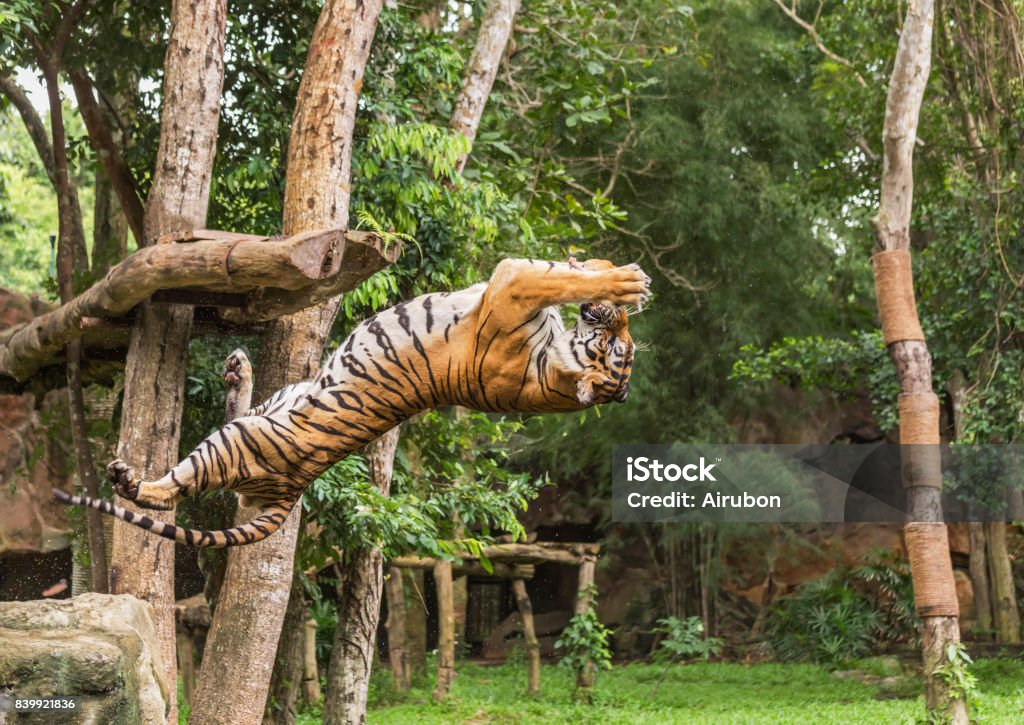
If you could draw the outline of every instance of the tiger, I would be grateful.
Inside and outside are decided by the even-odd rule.
[[[252,367],[240,349],[229,356],[225,372],[229,410],[244,411],[206,439],[163,477],[153,481],[137,481],[133,468],[119,458],[110,463],[106,472],[117,494],[144,509],[169,510],[186,496],[217,489],[235,490],[243,506],[258,508],[256,515],[244,525],[211,532],[179,527],[101,500],[54,490],[58,503],[89,506],[165,538],[196,547],[223,547],[251,544],[267,538],[280,528],[309,484],[332,465],[418,413],[435,407],[458,406],[484,412],[552,413],[578,411],[594,405],[627,400],[635,346],[628,329],[627,305],[640,310],[650,297],[651,278],[636,264],[618,265],[596,258],[581,263],[572,258],[566,262],[506,258],[497,264],[489,280],[460,291],[429,293],[380,312],[360,323],[311,380],[287,386],[254,408],[250,406]],[[558,307],[569,304],[580,304],[576,325],[566,328]]]

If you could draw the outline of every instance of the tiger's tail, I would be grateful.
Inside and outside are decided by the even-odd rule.
[[[243,525],[229,529],[210,531],[183,528],[154,519],[149,516],[130,511],[104,500],[72,495],[58,489],[53,489],[53,499],[62,504],[88,506],[138,527],[181,544],[199,547],[219,548],[251,544],[267,538],[279,529],[294,507],[294,503],[278,502],[268,504],[250,521]]]

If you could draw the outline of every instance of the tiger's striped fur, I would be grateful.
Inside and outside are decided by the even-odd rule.
[[[107,468],[118,494],[145,508],[168,509],[186,496],[214,489],[232,489],[262,510],[248,524],[221,532],[181,529],[97,500],[54,492],[61,503],[88,505],[182,544],[217,547],[254,543],[278,530],[308,484],[332,465],[420,411],[451,404],[488,412],[563,412],[627,398],[634,349],[623,305],[641,306],[648,299],[650,279],[636,264],[618,267],[605,260],[563,263],[507,259],[497,266],[489,281],[458,292],[428,294],[379,313],[359,325],[311,381],[288,386],[212,434],[160,480],[136,481],[133,470],[119,459]],[[580,318],[572,329],[565,329],[557,306],[581,302]]]

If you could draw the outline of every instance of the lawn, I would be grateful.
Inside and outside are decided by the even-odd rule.
[[[368,723],[426,725],[430,723],[503,724],[536,723],[626,723],[630,725],[674,723],[913,723],[924,717],[923,697],[879,700],[880,688],[855,679],[838,679],[825,669],[814,665],[704,663],[673,666],[655,693],[662,667],[642,664],[621,665],[599,675],[593,705],[573,703],[573,678],[568,671],[553,665],[543,667],[541,694],[533,699],[525,694],[525,666],[513,664],[489,667],[462,662],[450,699],[441,705],[431,700],[431,683],[425,679],[401,696],[390,690],[386,668],[379,668],[374,677]],[[972,706],[972,719],[980,723],[1024,723],[1024,665],[1011,659],[978,661],[971,670],[979,677],[980,692]],[[317,712],[305,712],[299,719],[305,725],[321,722]]]

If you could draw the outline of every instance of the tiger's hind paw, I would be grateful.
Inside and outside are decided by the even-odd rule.
[[[134,469],[121,459],[116,459],[107,466],[107,473],[108,479],[113,485],[115,492],[123,498],[133,501],[137,499],[139,492],[139,486],[137,481],[135,480]]]
[[[245,352],[241,349],[237,349],[226,358],[223,374],[223,379],[228,389],[237,389],[252,382],[252,366]]]

